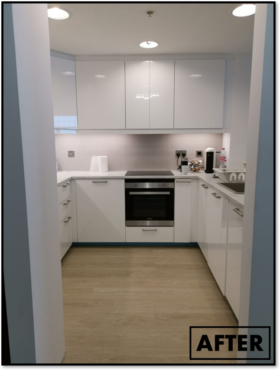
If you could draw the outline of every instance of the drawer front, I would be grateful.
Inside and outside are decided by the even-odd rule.
[[[58,186],[58,202],[59,204],[65,200],[69,197],[70,197],[70,180],[62,185]]]
[[[174,232],[174,228],[172,227],[126,227],[126,242],[140,242],[145,243],[145,242],[149,243],[153,242],[157,243],[158,242],[173,242],[174,240],[173,236]]]
[[[70,213],[70,204],[66,198],[63,202],[58,205],[59,209],[59,222],[62,222]]]

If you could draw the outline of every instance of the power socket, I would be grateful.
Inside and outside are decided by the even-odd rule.
[[[75,151],[68,151],[68,157],[75,157]]]
[[[187,151],[185,150],[176,150],[175,153],[177,157],[178,157],[182,155],[184,157],[186,157]]]

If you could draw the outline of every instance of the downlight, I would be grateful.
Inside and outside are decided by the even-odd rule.
[[[250,16],[254,14],[255,14],[256,8],[257,7],[253,4],[244,4],[236,8],[232,11],[233,16],[240,17],[245,17]]]
[[[70,15],[67,11],[57,7],[53,7],[55,8],[48,8],[48,17],[55,20],[64,20],[68,19]]]
[[[154,48],[158,46],[158,43],[154,41],[145,41],[141,43],[140,42],[140,47],[145,48]]]

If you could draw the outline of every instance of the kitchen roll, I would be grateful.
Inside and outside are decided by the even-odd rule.
[[[107,156],[99,156],[98,158],[99,168],[99,172],[108,172],[108,160]]]
[[[91,161],[90,168],[90,172],[98,172],[99,170],[99,165],[98,158],[100,157],[96,156],[92,156]]]

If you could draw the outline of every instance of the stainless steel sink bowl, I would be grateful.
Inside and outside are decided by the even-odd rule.
[[[226,188],[234,193],[239,194],[244,194],[245,188],[245,184],[244,182],[238,183],[234,183],[222,182],[218,184]]]

